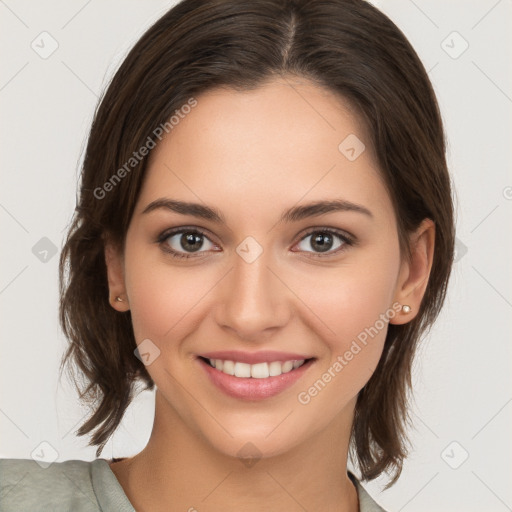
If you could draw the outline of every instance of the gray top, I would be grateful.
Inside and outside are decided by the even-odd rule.
[[[33,459],[0,459],[0,512],[72,511],[77,512],[136,512],[109,466],[110,460],[100,458],[93,461],[71,460],[53,463],[44,469]],[[352,473],[348,472],[349,476],[356,486],[358,493],[361,512],[386,512],[371,497]]]

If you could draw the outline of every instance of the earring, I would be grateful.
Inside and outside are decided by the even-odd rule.
[[[116,296],[115,301],[120,302],[124,301],[123,300],[120,296]]]
[[[408,305],[402,305],[401,312],[402,310],[402,312],[407,314],[407,313],[411,312],[411,307]]]

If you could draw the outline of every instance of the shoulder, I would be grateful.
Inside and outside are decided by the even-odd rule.
[[[2,498],[0,506],[0,512],[35,510],[59,510],[98,511],[99,507],[92,485],[91,472],[91,462],[72,460],[61,462],[55,462],[46,466],[42,466],[37,462],[31,459],[0,459],[0,494]]]
[[[366,490],[362,485],[358,478],[352,473],[348,471],[349,476],[356,487],[358,493],[359,505],[359,512],[388,512],[380,506],[372,497]]]
[[[71,460],[42,465],[31,459],[0,459],[0,512],[15,512],[46,510],[58,511],[97,512],[103,510],[102,503],[111,500],[114,493],[114,499],[126,499],[118,482],[104,459],[97,459],[93,461]]]

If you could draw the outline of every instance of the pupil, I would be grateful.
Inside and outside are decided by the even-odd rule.
[[[199,250],[201,248],[202,244],[201,236],[197,234],[188,233],[190,234],[184,234],[181,238],[181,245],[184,250],[195,251]]]
[[[318,250],[321,252],[325,252],[331,249],[333,240],[331,235],[326,233],[325,234],[319,233],[315,238],[314,236],[312,243],[317,246],[314,248]]]

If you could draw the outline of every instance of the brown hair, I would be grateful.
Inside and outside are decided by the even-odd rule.
[[[422,63],[402,32],[382,13],[364,0],[185,0],[177,4],[147,30],[126,57],[99,102],[90,131],[81,176],[80,198],[60,257],[60,323],[70,343],[60,366],[72,359],[85,380],[83,391],[78,388],[81,400],[93,404],[94,413],[76,433],[82,436],[96,429],[88,445],[97,445],[97,457],[119,424],[134,395],[135,384],[141,380],[147,390],[155,386],[143,363],[134,354],[135,342],[130,313],[119,313],[110,306],[104,251],[105,235],[122,247],[147,166],[146,156],[126,170],[126,163],[173,114],[195,96],[220,85],[244,91],[258,87],[270,79],[285,76],[303,77],[340,95],[355,108],[365,126],[384,181],[394,206],[402,257],[409,258],[408,236],[427,217],[436,225],[434,258],[429,280],[417,317],[403,325],[389,325],[382,356],[374,374],[358,395],[351,439],[351,458],[354,451],[363,480],[374,479],[386,470],[394,470],[391,486],[400,475],[408,441],[406,431],[412,362],[419,339],[436,320],[445,298],[453,257],[455,233],[451,183],[446,162],[443,126],[434,91]],[[123,179],[112,182],[113,175],[124,166]]]

